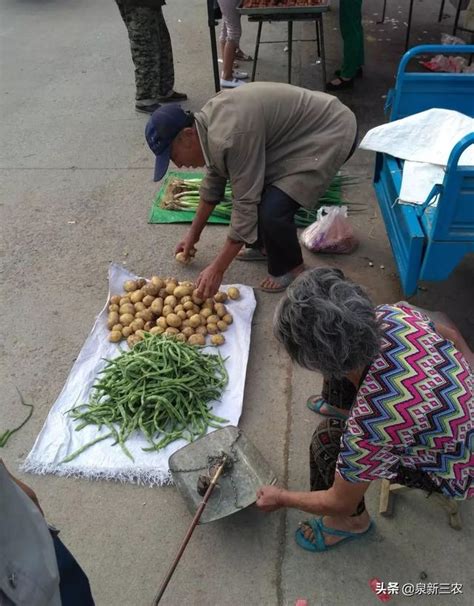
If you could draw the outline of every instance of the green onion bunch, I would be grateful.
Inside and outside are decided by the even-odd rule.
[[[319,200],[315,208],[310,210],[302,208],[297,212],[295,219],[297,226],[303,228],[308,226],[316,221],[318,209],[323,206],[348,205],[351,213],[365,210],[365,206],[355,203],[350,203],[342,198],[342,187],[358,183],[358,179],[338,173],[334,178],[325,194]],[[163,196],[162,207],[169,210],[180,211],[196,211],[200,200],[199,191],[202,179],[197,177],[192,179],[175,179],[171,181],[168,190],[168,195]],[[229,181],[226,186],[223,201],[216,205],[212,215],[225,219],[230,223],[232,210],[232,192]]]

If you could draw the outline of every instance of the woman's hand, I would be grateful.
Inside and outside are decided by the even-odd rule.
[[[199,276],[196,283],[199,298],[205,299],[213,297],[218,291],[223,279],[224,272],[213,264],[211,264],[202,271]]]
[[[284,506],[282,502],[282,497],[285,491],[284,489],[274,486],[264,486],[257,491],[257,498],[256,505],[262,510],[267,512],[271,512],[279,509]]]

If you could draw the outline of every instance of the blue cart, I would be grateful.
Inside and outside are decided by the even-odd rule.
[[[468,252],[474,252],[474,166],[458,166],[459,158],[467,147],[474,144],[474,131],[457,143],[450,155],[443,183],[435,187],[423,204],[412,206],[398,203],[403,171],[403,161],[383,153],[377,153],[374,181],[374,186],[385,224],[405,295],[410,296],[416,292],[419,280],[445,280]],[[424,45],[413,48],[404,55],[399,66],[395,88],[389,92],[387,105],[391,122],[432,108],[452,109],[474,118],[474,73],[419,73],[406,71],[409,61],[420,55],[433,54],[474,54],[474,45],[458,46]],[[437,205],[432,204],[437,197]]]

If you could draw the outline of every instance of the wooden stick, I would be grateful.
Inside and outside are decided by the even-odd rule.
[[[224,469],[225,464],[227,460],[227,456],[224,455],[221,463],[217,469],[203,498],[196,512],[189,528],[185,536],[176,556],[161,585],[153,601],[153,606],[157,606],[159,603],[166,589],[168,584],[172,577],[197,524],[198,524],[203,512],[220,476]]]

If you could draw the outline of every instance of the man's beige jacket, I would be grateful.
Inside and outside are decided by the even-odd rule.
[[[221,92],[210,100],[195,116],[197,128],[207,167],[207,174],[201,185],[201,197],[208,202],[215,203],[222,200],[226,181],[230,181],[233,194],[233,209],[229,237],[252,245],[257,239],[258,206],[265,186],[272,185],[278,187],[302,206],[309,209],[315,206],[328,187],[335,174],[347,158],[356,137],[357,127],[354,114],[334,96],[285,84],[258,82]]]

